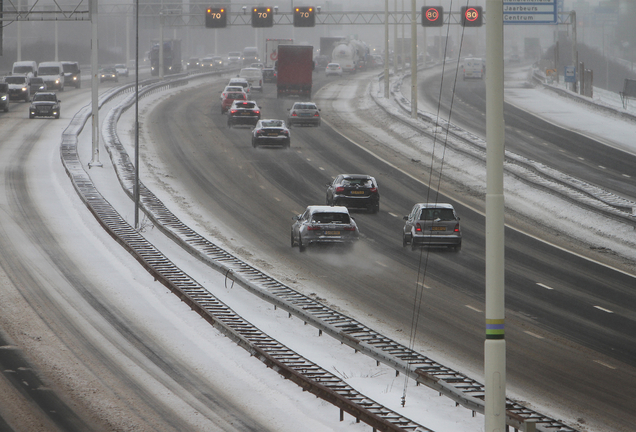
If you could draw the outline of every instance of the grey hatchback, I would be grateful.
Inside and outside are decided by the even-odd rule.
[[[354,219],[350,217],[347,207],[337,206],[323,206],[315,205],[307,207],[304,213],[293,217],[295,221],[291,229],[291,247],[298,245],[300,252],[303,252],[307,246],[314,244],[338,244],[351,245],[359,239],[359,231]]]
[[[405,223],[403,231],[403,247],[410,243],[413,250],[420,246],[447,246],[457,251],[461,250],[462,240],[462,235],[460,227],[459,220],[452,205],[445,203],[419,203],[414,205],[413,209],[409,215],[404,216]]]

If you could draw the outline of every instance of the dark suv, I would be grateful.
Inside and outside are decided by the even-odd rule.
[[[8,112],[9,110],[9,89],[8,84],[4,83],[5,82],[0,82],[0,107],[4,112]]]
[[[59,120],[61,112],[60,101],[57,97],[56,93],[52,92],[38,92],[33,96],[29,112],[29,118],[33,119],[37,116],[53,117]]]
[[[79,63],[77,62],[66,61],[62,61],[63,69],[64,71],[65,85],[72,85],[76,88],[81,88],[81,77],[80,75],[81,71],[79,67]]]
[[[371,213],[378,213],[380,205],[380,197],[376,179],[368,175],[356,174],[340,174],[332,182],[327,184],[326,199],[327,205],[336,206],[345,206],[350,209],[354,208],[361,209],[366,209]]]

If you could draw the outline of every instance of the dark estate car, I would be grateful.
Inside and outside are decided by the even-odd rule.
[[[296,102],[289,110],[287,121],[287,123],[290,127],[296,125],[309,125],[320,126],[321,122],[320,109],[312,102]]]
[[[248,125],[255,126],[260,119],[261,115],[260,109],[255,101],[247,100],[235,100],[232,104],[229,110],[227,123],[229,128],[231,128],[236,125]]]
[[[380,196],[376,180],[372,176],[357,174],[340,174],[332,182],[327,184],[326,201],[327,205],[338,205],[350,208],[367,209],[370,213],[375,213],[379,212],[380,202]]]
[[[462,235],[458,218],[452,205],[445,203],[419,203],[414,205],[413,209],[409,215],[404,216],[405,224],[403,231],[403,247],[410,243],[413,250],[420,246],[447,246],[457,251],[461,250],[462,241]]]
[[[354,219],[350,217],[347,207],[338,206],[334,207],[326,206],[308,206],[304,213],[293,217],[295,221],[291,229],[291,247],[298,246],[301,253],[310,245],[315,244],[330,244],[351,245],[359,239],[359,231]]]
[[[252,146],[256,148],[261,145],[279,145],[289,149],[290,145],[290,132],[283,120],[268,119],[266,120],[259,120],[252,132]]]
[[[37,116],[41,116],[54,117],[59,120],[61,114],[60,103],[61,102],[57,97],[56,93],[52,92],[38,92],[33,96],[29,111],[29,118],[33,118]]]
[[[3,82],[0,82],[0,109],[1,109],[5,112],[9,111],[9,85]]]
[[[276,83],[277,81],[277,73],[275,69],[273,68],[263,68],[262,72],[263,74],[263,82],[266,83]]]
[[[113,67],[106,67],[99,71],[100,79],[100,83],[106,81],[111,81],[118,82],[118,74],[117,70]]]

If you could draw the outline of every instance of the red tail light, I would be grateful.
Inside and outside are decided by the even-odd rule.
[[[234,114],[238,111],[236,110],[232,110],[230,111],[232,115],[233,114]]]
[[[344,187],[340,186],[336,188],[336,193],[340,193],[344,192]]]
[[[287,130],[285,130],[281,132],[285,135],[289,135],[289,131]]]
[[[297,116],[297,113],[296,112],[292,112],[291,115],[292,116]]]
[[[316,231],[322,229],[318,226],[308,226],[307,229],[309,231]]]
[[[454,232],[459,232],[460,230],[460,228],[459,223],[457,223],[454,229]]]
[[[260,112],[261,111],[257,110],[252,111],[255,113],[253,114],[260,114]]]
[[[256,131],[256,134],[262,134],[263,132],[264,131],[260,129]]]
[[[377,192],[377,188],[376,187],[372,187],[371,189],[370,187],[370,192],[374,193]]]
[[[314,115],[314,117],[319,117],[319,113],[317,111]]]
[[[353,226],[348,226],[350,227],[346,227],[345,226],[344,231],[355,231],[355,227]]]
[[[422,228],[420,224],[418,222],[415,226],[415,231],[417,232],[421,232],[422,230]]]

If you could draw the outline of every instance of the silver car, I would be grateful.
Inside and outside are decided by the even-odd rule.
[[[461,250],[462,236],[459,221],[460,220],[451,204],[443,203],[419,203],[414,205],[413,209],[409,215],[404,216],[405,223],[403,231],[403,246],[410,244],[413,250],[420,246],[447,246],[457,251]]]
[[[308,125],[320,126],[321,122],[320,109],[312,102],[296,102],[289,110],[287,121],[288,126],[299,125],[303,124]]]
[[[340,206],[323,206],[316,205],[312,206],[308,206],[304,213],[293,217],[295,221],[291,229],[291,247],[298,246],[301,253],[310,245],[319,244],[336,244],[351,245],[359,239],[359,231],[356,223],[350,216],[347,208]]]

